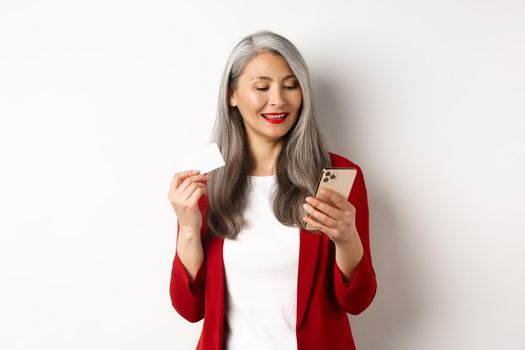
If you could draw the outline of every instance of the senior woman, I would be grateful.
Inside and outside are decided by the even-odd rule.
[[[217,143],[225,160],[225,166],[205,174],[194,173],[189,169],[174,176],[169,192],[169,198],[178,220],[177,243],[170,281],[170,294],[173,306],[180,315],[192,323],[205,319],[196,349],[331,349],[356,349],[347,313],[358,315],[370,305],[376,293],[377,285],[369,243],[369,217],[366,186],[361,168],[349,159],[328,151],[318,127],[308,69],[298,49],[285,37],[269,31],[259,31],[244,38],[235,46],[226,65],[220,87],[217,116],[211,140]],[[352,167],[357,169],[356,178],[348,199],[333,191],[312,198],[321,170],[327,167]],[[314,232],[306,231],[304,225],[309,222],[318,229]]]

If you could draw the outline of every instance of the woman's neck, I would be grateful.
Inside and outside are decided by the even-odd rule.
[[[282,142],[267,143],[259,142],[250,144],[250,149],[252,156],[254,160],[254,167],[250,174],[252,176],[270,176],[276,174],[276,166],[277,160],[281,151],[282,146]]]

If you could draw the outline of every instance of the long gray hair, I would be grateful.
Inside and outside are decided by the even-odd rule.
[[[306,214],[303,206],[306,196],[313,195],[321,170],[331,165],[330,157],[325,143],[317,124],[309,73],[305,62],[299,51],[289,40],[278,34],[266,30],[256,32],[244,38],[235,46],[228,60],[222,77],[219,94],[217,115],[210,142],[216,142],[225,160],[225,166],[210,172],[211,178],[208,183],[208,204],[206,218],[209,234],[216,236],[235,239],[247,223],[243,215],[248,202],[250,180],[249,175],[254,166],[254,160],[249,150],[247,137],[243,120],[238,108],[230,106],[228,91],[237,87],[239,78],[248,63],[262,52],[269,52],[281,55],[287,62],[297,79],[302,92],[303,100],[296,123],[283,138],[282,148],[277,160],[276,169],[277,188],[272,196],[273,209],[276,219],[284,225],[294,227],[305,227],[302,219]]]

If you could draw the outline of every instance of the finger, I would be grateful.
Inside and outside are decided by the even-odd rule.
[[[197,175],[190,176],[185,178],[180,185],[176,188],[175,193],[183,193],[191,183],[202,183],[210,180],[210,175],[199,174]]]
[[[305,228],[308,225],[312,226],[315,230],[319,230],[318,229],[320,225],[317,221],[310,217],[311,216],[305,215],[302,220],[303,220],[305,224]]]
[[[309,223],[318,231],[322,232],[327,235],[331,240],[333,236],[332,234],[333,230],[333,229],[307,216],[303,218],[303,220]]]
[[[199,184],[194,182],[190,184],[186,187],[184,191],[180,193],[180,198],[185,201],[186,201],[191,197],[195,190],[199,188]]]
[[[199,185],[198,189],[199,187],[203,192],[204,195],[207,195],[208,191],[207,185],[203,184],[199,184]]]
[[[319,211],[315,208],[308,204],[306,204],[303,206],[310,216],[314,218],[318,221],[326,225],[333,226],[336,222],[336,220],[322,212]]]
[[[196,189],[200,188],[207,193],[207,185],[206,183],[198,182],[192,182],[191,184],[186,187],[186,188],[180,195],[183,200],[188,200],[188,199]]]
[[[338,193],[325,188],[324,188],[320,191],[319,195],[322,199],[327,200],[331,202],[337,207],[342,209],[347,208],[348,204],[348,203],[347,199],[342,196],[342,195]]]
[[[175,174],[175,175],[172,179],[170,186],[170,192],[171,192],[175,191],[183,180],[189,176],[196,173],[192,172],[195,170],[191,170],[187,171],[181,172]]]
[[[193,206],[197,205],[199,199],[204,192],[201,188],[197,188],[191,195],[188,199],[190,205]]]
[[[318,210],[335,219],[342,217],[343,213],[340,209],[329,204],[325,202],[318,198],[315,199],[307,201],[309,204]]]

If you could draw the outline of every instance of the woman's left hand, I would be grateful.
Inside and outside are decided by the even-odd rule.
[[[352,243],[357,237],[359,240],[355,222],[355,207],[340,194],[327,189],[321,189],[320,193],[318,197],[306,197],[307,204],[302,205],[310,215],[303,217],[303,220],[313,225],[320,231],[326,234],[336,245],[344,246]]]

